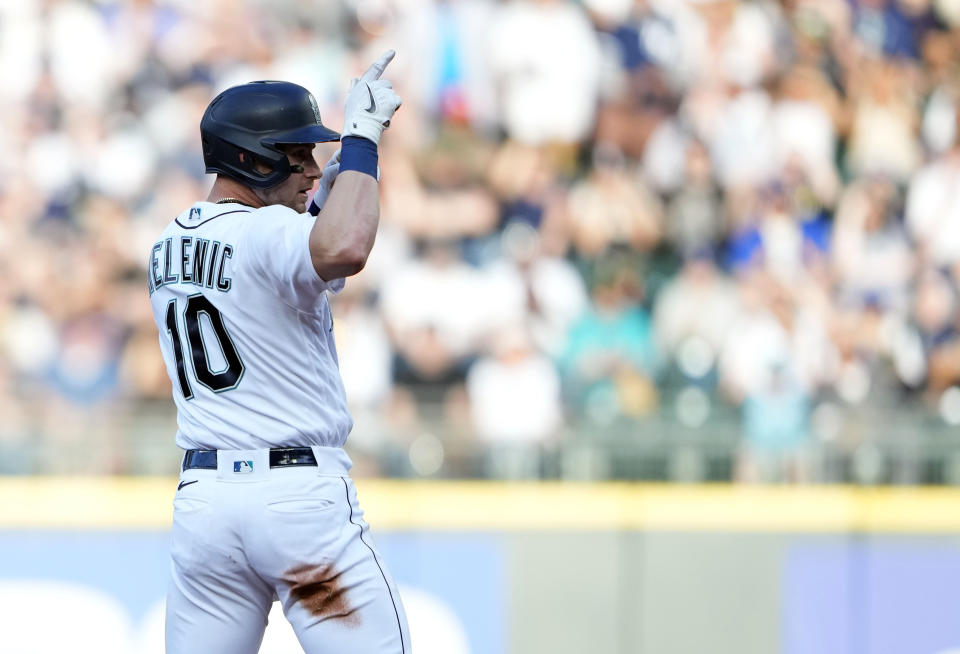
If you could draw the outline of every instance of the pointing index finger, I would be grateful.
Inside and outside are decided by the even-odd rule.
[[[380,58],[369,67],[366,72],[362,75],[361,80],[366,81],[372,81],[380,78],[386,67],[395,56],[395,50],[391,49],[380,56]]]

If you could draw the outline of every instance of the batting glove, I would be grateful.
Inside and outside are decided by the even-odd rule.
[[[318,187],[313,195],[308,207],[309,213],[315,216],[319,214],[326,201],[340,168],[340,157],[341,151],[339,148],[328,161],[323,168],[321,177],[318,183]]]
[[[345,102],[344,125],[341,137],[354,136],[365,138],[378,145],[383,130],[388,126],[393,115],[403,101],[393,90],[390,81],[380,79],[383,72],[395,55],[395,50],[388,50],[358,79],[353,79]]]

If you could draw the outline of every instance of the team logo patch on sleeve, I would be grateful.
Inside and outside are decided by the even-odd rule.
[[[239,461],[234,461],[233,469],[234,473],[247,474],[252,473],[254,468],[254,461],[247,461],[241,460]]]

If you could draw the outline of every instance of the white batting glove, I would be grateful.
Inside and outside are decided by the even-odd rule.
[[[393,115],[403,101],[393,90],[390,81],[379,79],[386,67],[395,55],[395,50],[387,50],[359,79],[353,78],[345,103],[344,124],[341,137],[356,136],[366,138],[378,145],[383,130],[388,126]]]
[[[341,150],[339,148],[325,164],[319,181],[317,190],[314,193],[308,205],[308,212],[315,216],[318,215],[325,203],[335,180],[339,172]]]

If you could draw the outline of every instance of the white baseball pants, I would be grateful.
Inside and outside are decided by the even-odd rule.
[[[352,464],[341,448],[313,447],[318,466],[270,468],[268,450],[218,451],[216,470],[194,469],[183,471],[174,504],[171,577],[166,606],[166,654],[257,654],[273,600],[278,599],[306,654],[411,654],[409,633],[398,591],[373,543],[348,472]]]

